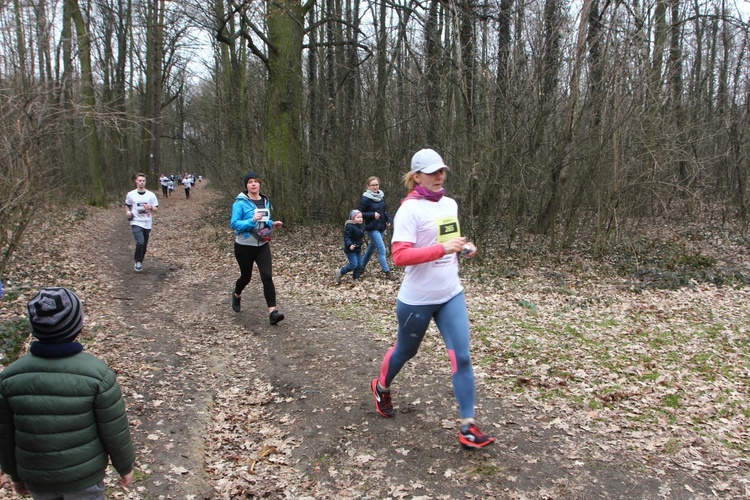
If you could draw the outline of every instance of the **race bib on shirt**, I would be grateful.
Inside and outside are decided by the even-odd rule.
[[[151,211],[146,209],[143,205],[147,204],[147,202],[138,202],[136,206],[136,213],[140,215],[140,217],[149,218],[151,217]]]
[[[460,228],[458,220],[455,216],[436,219],[437,233],[437,243],[441,244],[446,242],[453,238],[460,236]]]
[[[260,213],[262,216],[260,220],[261,221],[265,222],[270,220],[270,212],[268,209],[262,208],[257,208],[255,213]]]

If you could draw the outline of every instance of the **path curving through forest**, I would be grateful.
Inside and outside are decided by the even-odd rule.
[[[479,451],[463,450],[456,441],[456,413],[450,386],[450,374],[439,341],[429,342],[401,375],[394,396],[397,418],[383,420],[374,410],[368,385],[391,338],[373,333],[371,326],[343,313],[346,294],[368,293],[345,284],[331,291],[342,296],[342,310],[319,307],[314,294],[296,294],[294,282],[317,263],[300,257],[300,242],[279,232],[273,246],[279,306],[287,318],[277,326],[270,326],[256,275],[243,296],[243,311],[237,315],[230,308],[230,292],[238,273],[232,252],[231,232],[207,221],[229,217],[219,207],[231,205],[231,200],[219,200],[203,181],[186,200],[180,193],[160,201],[143,273],[132,271],[133,240],[121,207],[92,211],[81,224],[80,246],[73,255],[99,296],[88,296],[87,321],[93,334],[86,348],[106,359],[116,371],[125,395],[137,450],[137,479],[127,492],[114,488],[114,476],[107,478],[111,496],[119,498],[485,498],[658,498],[710,497],[712,493],[701,478],[677,471],[651,468],[634,457],[611,452],[596,436],[570,430],[570,415],[549,416],[480,387],[477,396],[478,417],[486,430],[497,437],[497,444]]]

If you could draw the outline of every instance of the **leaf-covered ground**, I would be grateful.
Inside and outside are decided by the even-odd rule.
[[[385,281],[372,262],[361,284],[333,284],[333,270],[344,263],[339,229],[286,227],[273,240],[274,272],[279,305],[287,319],[270,327],[257,275],[244,293],[242,313],[233,313],[228,298],[238,275],[227,218],[231,199],[221,200],[202,184],[186,199],[179,194],[161,201],[142,274],[132,271],[132,238],[122,208],[66,210],[58,219],[41,222],[5,273],[6,296],[0,304],[0,320],[6,329],[24,315],[25,302],[42,286],[69,286],[84,300],[86,349],[102,357],[116,370],[126,398],[138,456],[136,480],[128,491],[117,490],[113,473],[106,479],[113,498],[553,498],[696,498],[749,496],[750,293],[742,277],[750,275],[747,240],[714,232],[660,235],[679,242],[676,261],[708,265],[699,276],[651,266],[646,274],[616,275],[633,262],[608,266],[573,255],[519,265],[498,257],[465,263],[462,272],[472,326],[472,351],[477,381],[477,419],[498,440],[494,446],[474,452],[461,449],[456,440],[457,412],[450,388],[450,368],[439,334],[433,327],[418,356],[401,372],[394,385],[395,419],[381,419],[374,410],[368,386],[395,334],[394,302],[399,282]],[[677,286],[646,286],[666,274]],[[712,272],[737,279],[701,279]],[[12,496],[6,479],[0,495]]]

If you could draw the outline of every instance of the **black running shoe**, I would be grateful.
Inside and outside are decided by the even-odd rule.
[[[489,445],[495,442],[495,438],[486,435],[474,424],[469,424],[461,427],[458,435],[458,439],[462,446],[469,448],[481,448]]]
[[[241,308],[241,297],[236,296],[233,291],[232,293],[232,309],[236,312],[240,312]]]
[[[391,396],[390,392],[383,392],[378,389],[377,384],[378,379],[376,378],[371,381],[371,388],[374,399],[376,411],[382,416],[386,418],[392,418],[395,414],[391,400]]]
[[[270,314],[270,323],[271,325],[275,325],[284,319],[284,314],[279,312],[278,310],[273,310]]]

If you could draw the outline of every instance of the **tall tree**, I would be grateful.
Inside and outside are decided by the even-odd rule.
[[[373,133],[375,148],[381,156],[388,142],[386,119],[386,111],[389,57],[387,50],[388,33],[387,28],[387,15],[386,2],[381,1],[377,3],[378,11],[374,24],[376,37],[376,82],[375,105],[374,104],[375,115]]]
[[[277,181],[275,195],[279,201],[280,211],[291,220],[300,220],[305,209],[299,201],[298,187],[301,183],[301,135],[302,53],[305,15],[312,6],[312,2],[308,0],[305,5],[293,0],[282,0],[267,2],[269,51],[268,64],[268,107],[267,122],[268,167]]]
[[[79,59],[81,74],[81,93],[83,109],[83,123],[86,142],[87,161],[89,169],[89,185],[88,202],[93,205],[106,205],[105,200],[100,157],[100,150],[99,135],[95,119],[96,105],[95,88],[91,60],[91,49],[90,38],[77,0],[66,0],[76,32],[79,52]]]
[[[147,55],[147,96],[146,100],[147,108],[146,116],[149,120],[149,130],[147,143],[149,147],[148,166],[148,172],[152,175],[158,174],[161,169],[161,135],[162,87],[163,83],[164,29],[165,0],[150,0],[148,4]]]
[[[19,70],[16,74],[20,81],[20,85],[22,92],[28,91],[30,84],[28,80],[28,76],[30,72],[27,66],[27,56],[26,39],[24,29],[24,22],[22,18],[22,7],[19,0],[13,0],[13,9],[15,22],[16,40],[16,46],[18,57],[18,62]]]
[[[440,149],[439,138],[437,134],[437,127],[433,125],[438,122],[440,116],[441,100],[441,94],[440,85],[441,81],[440,66],[441,59],[440,26],[438,19],[440,7],[440,0],[430,0],[428,12],[424,30],[425,48],[425,97],[428,121],[431,125],[426,128],[426,141],[428,145]]]
[[[546,0],[544,6],[543,51],[539,66],[541,86],[539,94],[538,116],[531,149],[532,159],[538,162],[538,154],[545,137],[547,125],[552,111],[552,104],[556,96],[555,92],[558,81],[561,62],[560,57],[560,41],[561,37],[560,6],[558,0]],[[562,176],[564,164],[557,157],[550,161],[549,183],[550,193],[537,221],[537,231],[546,235],[550,233],[559,203],[561,184],[564,180]]]

